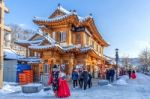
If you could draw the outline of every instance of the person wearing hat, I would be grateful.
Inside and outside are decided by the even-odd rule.
[[[58,65],[54,65],[51,73],[50,74],[49,80],[48,81],[48,85],[51,85],[52,83],[52,88],[56,96],[57,96],[58,86],[58,80],[59,74],[59,70],[57,66]]]

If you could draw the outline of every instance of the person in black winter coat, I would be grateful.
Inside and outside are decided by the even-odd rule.
[[[82,89],[83,83],[83,79],[82,72],[84,71],[80,70],[79,73],[79,75],[78,79],[80,88]]]
[[[131,73],[132,73],[130,68],[128,71],[129,80],[131,77]]]
[[[109,82],[110,78],[110,72],[108,68],[106,71],[106,80],[108,80]]]
[[[111,84],[114,80],[115,71],[112,67],[109,72],[110,78],[110,79]]]
[[[88,81],[89,75],[88,71],[85,69],[84,70],[81,75],[83,78],[84,90],[86,90]]]
[[[91,88],[92,84],[92,76],[90,72],[88,74],[89,78],[88,76],[88,87]]]

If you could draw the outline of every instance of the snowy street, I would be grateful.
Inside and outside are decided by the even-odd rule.
[[[130,79],[130,81],[127,76],[124,76],[116,82],[113,83],[115,84],[111,84],[104,86],[99,86],[95,84],[91,89],[87,89],[86,91],[79,89],[72,89],[71,87],[71,97],[67,98],[68,99],[150,99],[150,86],[149,82],[150,80],[150,76],[149,76],[142,74],[137,74],[137,79],[135,80]],[[30,94],[16,93],[10,94],[12,93],[6,94],[2,93],[0,89],[0,99],[55,99],[55,97],[52,92],[46,92],[48,93],[41,91],[40,93]]]

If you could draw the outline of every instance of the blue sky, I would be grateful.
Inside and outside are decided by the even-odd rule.
[[[44,17],[48,17],[56,8],[59,2],[64,8],[65,8],[69,10],[71,9],[75,9],[80,16],[86,16],[90,13],[92,13],[96,24],[98,29],[105,40],[110,43],[111,47],[110,45],[105,51],[105,54],[109,56],[114,57],[115,55],[115,48],[119,48],[119,56],[121,57],[125,56],[134,57],[138,57],[139,54],[142,49],[150,46],[150,0],[5,0],[6,2],[6,6],[10,9],[10,13],[6,14],[5,21],[6,19],[6,24],[12,24],[12,23],[21,25],[25,28],[34,29],[36,30],[38,27],[34,24],[33,24],[32,20],[34,16]]]

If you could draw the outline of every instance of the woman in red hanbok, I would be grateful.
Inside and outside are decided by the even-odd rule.
[[[70,91],[69,86],[66,80],[66,75],[62,72],[60,72],[58,80],[59,85],[58,86],[57,96],[61,98],[68,97],[70,96]]]
[[[52,73],[50,73],[50,77],[48,83],[48,85],[52,84],[52,88],[55,94],[55,96],[60,98],[69,97],[70,95],[70,91],[69,86],[66,80],[66,76],[65,73],[58,71],[58,69],[53,69]]]
[[[136,75],[134,69],[131,74],[131,78],[134,79],[136,79]]]

